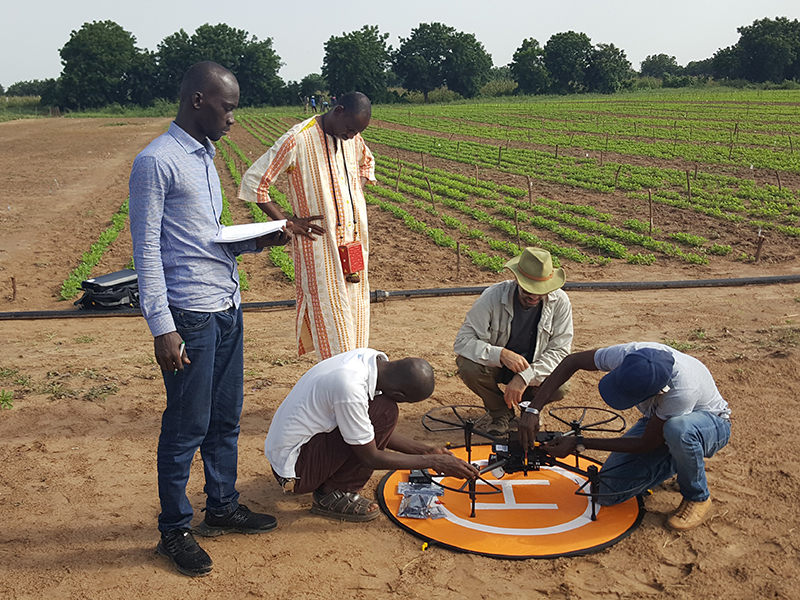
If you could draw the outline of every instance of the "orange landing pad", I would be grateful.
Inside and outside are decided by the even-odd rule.
[[[397,493],[397,483],[408,480],[408,471],[393,471],[383,478],[378,489],[378,500],[383,510],[396,524],[422,539],[452,549],[499,558],[550,558],[585,554],[601,550],[626,537],[637,528],[644,514],[643,504],[639,498],[633,498],[616,506],[606,507],[596,506],[597,520],[591,521],[591,502],[589,497],[574,493],[586,479],[559,467],[543,467],[538,471],[509,474],[497,479],[487,472],[483,477],[502,489],[502,493],[476,496],[476,517],[470,517],[471,502],[468,494],[446,490],[441,498],[447,517],[435,520],[427,519],[399,518],[397,514],[402,496]],[[480,466],[486,465],[491,445],[472,446],[472,462]],[[461,487],[463,480],[445,477],[440,482],[451,488]],[[582,470],[597,462],[581,457],[578,464]],[[467,457],[465,448],[455,448],[452,452],[463,459]],[[487,485],[478,481],[477,491],[492,491]],[[575,461],[574,456],[564,461]]]

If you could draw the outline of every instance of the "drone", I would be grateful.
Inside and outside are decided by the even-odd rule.
[[[613,468],[602,472],[597,466],[602,464],[590,458],[586,467],[581,466],[581,453],[577,451],[572,454],[574,461],[569,457],[563,459],[550,455],[545,448],[545,444],[560,437],[571,436],[581,436],[585,432],[603,432],[620,433],[626,429],[626,421],[621,415],[609,409],[577,406],[556,407],[549,410],[548,414],[558,422],[566,426],[564,431],[537,431],[533,449],[523,449],[516,430],[500,436],[488,433],[484,428],[492,422],[488,410],[472,405],[450,405],[432,409],[422,417],[422,426],[430,432],[441,432],[463,430],[467,462],[472,463],[472,452],[474,436],[486,439],[493,445],[486,466],[475,465],[480,471],[477,479],[467,480],[458,488],[447,486],[428,470],[412,470],[409,476],[409,483],[432,483],[452,492],[469,494],[471,505],[471,518],[475,518],[476,500],[478,496],[504,493],[500,487],[485,479],[483,475],[490,472],[497,480],[508,474],[521,473],[526,477],[530,471],[538,471],[542,468],[560,468],[573,473],[585,480],[575,491],[576,495],[589,497],[591,504],[591,521],[597,521],[597,499],[625,493],[639,494],[651,479],[649,471],[639,479],[630,481],[631,487],[626,490],[617,490],[612,493],[601,492],[601,483],[620,478],[613,473]],[[478,479],[490,489],[484,491],[477,491]]]

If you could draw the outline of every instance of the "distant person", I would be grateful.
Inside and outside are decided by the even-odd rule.
[[[435,385],[433,369],[427,361],[417,358],[389,361],[384,353],[369,348],[361,348],[332,357],[311,368],[297,383],[274,414],[265,443],[265,453],[270,462],[274,475],[283,489],[298,494],[313,493],[312,513],[334,519],[359,522],[371,520],[379,516],[378,504],[359,494],[376,469],[430,469],[453,477],[473,479],[479,474],[474,466],[456,457],[446,448],[428,446],[405,437],[395,431],[398,418],[398,403],[415,403],[430,397]]]
[[[323,112],[327,112],[328,108],[328,102],[323,100]]]
[[[178,115],[170,127],[135,158],[130,179],[130,224],[142,311],[154,338],[155,358],[162,371],[167,398],[157,450],[158,485],[161,508],[157,524],[162,536],[156,550],[173,561],[179,572],[193,577],[211,572],[212,560],[194,540],[191,528],[193,509],[185,493],[192,460],[199,447],[205,468],[206,514],[196,533],[211,537],[229,532],[260,533],[276,527],[275,517],[254,512],[239,502],[236,488],[239,423],[243,400],[243,323],[236,255],[288,242],[286,231],[239,243],[220,244],[213,241],[222,228],[218,220],[223,208],[220,181],[213,164],[214,142],[226,134],[234,122],[233,111],[239,102],[239,85],[232,72],[213,62],[199,62],[189,68],[182,79]]]
[[[309,107],[309,97],[307,96],[305,96],[303,100],[304,106],[304,113],[308,113]]]
[[[269,196],[270,188],[281,173],[288,173],[288,197],[294,214],[292,232],[294,236],[293,251],[297,300],[296,332],[299,355],[316,350],[319,361],[348,350],[368,346],[370,314],[370,292],[368,279],[369,241],[364,185],[375,182],[373,157],[360,134],[370,124],[371,104],[364,94],[353,92],[342,97],[340,103],[332,110],[304,121],[292,128],[249,168],[243,177],[239,194],[240,199],[256,203],[272,219],[285,219],[283,211]]]
[[[331,106],[336,106],[337,102],[336,96],[334,94],[331,99]]]
[[[514,408],[520,401],[533,399],[541,385],[570,351],[573,338],[572,308],[569,298],[561,288],[566,283],[563,268],[554,269],[550,253],[540,248],[530,247],[504,265],[514,274],[514,279],[492,285],[484,291],[468,312],[454,344],[459,375],[470,390],[481,398],[492,419],[486,430],[493,435],[503,435],[510,429],[517,429],[518,419]],[[563,398],[570,388],[566,382],[555,394],[554,401]],[[502,392],[498,385],[505,385]]]
[[[613,410],[626,410],[635,406],[644,415],[620,438],[561,437],[545,446],[548,452],[559,458],[588,449],[612,452],[599,472],[610,476],[600,485],[600,493],[607,494],[597,500],[602,505],[617,504],[676,475],[682,499],[677,509],[665,522],[669,528],[680,531],[696,528],[707,516],[712,503],[705,470],[705,459],[713,456],[728,443],[731,431],[729,406],[720,394],[709,369],[697,359],[665,345],[653,342],[634,342],[571,354],[564,359],[545,382],[522,416],[519,427],[520,440],[525,448],[532,447],[539,424],[539,411],[554,398],[554,392],[577,371],[607,371],[598,386],[601,397]]]
[[[315,113],[317,112],[316,105],[316,100],[314,96],[312,94],[311,99],[311,107],[313,112]]]

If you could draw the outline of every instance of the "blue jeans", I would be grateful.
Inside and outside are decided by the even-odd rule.
[[[600,493],[613,495],[597,498],[600,505],[613,505],[624,501],[647,489],[657,485],[677,474],[677,481],[683,498],[694,502],[705,501],[710,495],[707,484],[704,458],[709,458],[728,443],[731,430],[730,421],[708,412],[694,412],[687,415],[670,418],[665,422],[663,431],[665,443],[653,451],[643,454],[612,452],[600,471],[608,477],[600,484]],[[641,418],[623,437],[637,437],[642,435],[648,423],[649,418]]]
[[[176,375],[171,371],[163,372],[168,404],[163,414],[157,457],[159,495],[161,506],[157,527],[162,533],[177,528],[188,528],[194,514],[186,494],[186,488],[194,455],[199,447],[203,461],[205,477],[206,510],[220,517],[236,510],[239,495],[235,488],[237,473],[239,422],[243,401],[243,324],[241,307],[211,314],[171,308],[177,330],[185,342],[186,357],[192,362]]]

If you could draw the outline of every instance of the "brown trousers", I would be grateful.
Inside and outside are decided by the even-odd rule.
[[[338,428],[330,432],[318,434],[312,437],[301,449],[295,468],[296,475],[299,479],[295,486],[294,493],[307,493],[315,490],[325,483],[341,492],[360,492],[373,474],[373,470],[366,467],[357,458],[350,445],[345,442]],[[396,403],[378,395],[370,404],[369,415],[375,434],[375,443],[379,450],[384,450],[393,432],[398,420],[398,407]]]
[[[502,368],[481,365],[459,355],[456,359],[459,375],[467,387],[481,398],[485,407],[493,418],[498,417],[505,413],[513,415],[514,411],[506,406],[503,393],[498,386]],[[557,401],[565,397],[569,390],[570,385],[568,381],[555,392],[552,400]],[[540,386],[529,386],[523,394],[523,400],[532,400]]]

